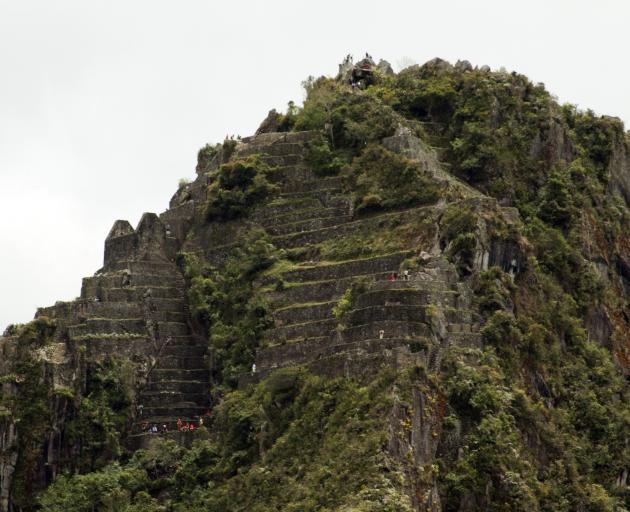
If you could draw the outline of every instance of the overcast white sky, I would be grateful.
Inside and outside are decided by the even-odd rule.
[[[93,274],[101,265],[104,238],[115,220],[121,218],[136,224],[144,211],[163,212],[181,177],[193,178],[197,149],[207,142],[221,141],[226,133],[251,135],[270,108],[282,109],[289,100],[303,100],[300,82],[309,75],[335,74],[337,64],[348,52],[359,56],[367,51],[396,65],[410,59],[420,64],[436,56],[449,60],[468,59],[475,65],[505,66],[543,83],[562,100],[630,121],[628,48],[630,4],[624,0],[530,0],[350,1],[308,0],[215,2],[211,1],[113,0],[0,0],[0,331],[9,323],[31,320],[36,307],[78,296],[82,277]]]

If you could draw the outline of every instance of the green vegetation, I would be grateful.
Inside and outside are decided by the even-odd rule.
[[[366,217],[350,235],[279,252],[245,214],[273,194],[268,168],[256,156],[233,160],[234,141],[200,150],[200,165],[221,153],[221,166],[210,173],[208,220],[233,221],[242,234],[219,267],[211,267],[188,255],[183,256],[191,311],[208,333],[217,403],[212,423],[199,430],[194,445],[188,449],[163,440],[126,458],[119,447],[131,406],[125,384],[125,364],[112,360],[90,369],[86,390],[53,389],[34,354],[50,341],[55,326],[44,318],[16,332],[23,345],[4,383],[15,383],[21,392],[2,401],[13,417],[32,426],[19,440],[21,456],[16,469],[15,501],[26,510],[31,505],[42,443],[50,431],[53,399],[73,405],[63,434],[79,449],[75,464],[41,496],[41,510],[208,511],[410,511],[410,495],[421,501],[430,494],[435,477],[442,511],[622,512],[630,509],[629,470],[630,394],[624,374],[630,369],[630,311],[627,304],[630,215],[610,167],[630,145],[621,122],[557,104],[543,86],[515,73],[463,70],[435,60],[388,77],[377,76],[366,90],[358,91],[329,79],[308,80],[304,105],[276,118],[282,130],[319,130],[324,135],[308,144],[307,161],[319,176],[343,175],[357,213]],[[480,321],[480,343],[467,333],[443,339],[441,356],[394,375],[384,371],[363,382],[317,377],[300,368],[285,368],[246,389],[236,389],[240,374],[249,373],[264,330],[272,325],[263,293],[283,291],[296,284],[282,281],[282,272],[323,261],[347,260],[406,250],[439,250],[459,271],[460,283],[449,292],[460,305],[439,304],[440,294],[431,290],[426,312],[439,324],[439,313],[465,313]],[[451,202],[417,163],[385,149],[380,143],[403,127],[438,149],[446,169],[488,196]],[[366,283],[356,281],[341,297],[333,312],[342,327]],[[427,344],[416,342],[412,351],[432,353],[440,344],[427,336]],[[414,447],[396,459],[391,443]],[[479,268],[484,252],[500,267]],[[402,264],[416,271],[419,255]],[[288,205],[286,197],[273,204]]]
[[[368,387],[343,379],[328,380],[310,375],[298,369],[280,370],[260,385],[229,394],[219,407],[209,436],[203,429],[197,433],[198,439],[189,450],[170,441],[156,442],[149,451],[139,450],[126,465],[113,464],[96,473],[58,478],[41,499],[42,511],[89,512],[93,510],[149,511],[202,509],[208,511],[246,510],[260,512],[272,510],[309,511],[357,510],[379,512],[396,512],[410,510],[399,472],[383,450],[386,440],[385,422],[392,402],[388,394],[394,378],[389,374],[376,375]]]
[[[11,367],[16,394],[5,394],[7,390],[3,386],[2,405],[8,409],[20,432],[17,449],[20,454],[14,473],[13,495],[16,505],[29,509],[32,495],[40,489],[36,476],[39,470],[42,441],[49,432],[53,412],[50,405],[52,391],[50,383],[46,382],[42,363],[35,358],[34,352],[51,343],[56,329],[55,323],[46,317],[40,317],[25,325],[14,327],[13,333],[18,339],[17,351]]]
[[[223,384],[229,387],[236,387],[239,374],[249,371],[254,360],[255,349],[258,345],[261,333],[270,323],[265,303],[254,293],[252,281],[258,274],[272,265],[277,259],[276,250],[261,231],[253,230],[245,235],[239,246],[235,247],[220,270],[200,263],[193,255],[183,255],[186,275],[190,281],[188,295],[192,314],[207,327],[214,365],[213,370],[217,384]]]
[[[333,310],[333,314],[338,321],[343,325],[344,317],[355,307],[355,303],[358,296],[367,291],[367,283],[365,279],[360,279],[360,278],[353,281],[350,287],[346,289],[343,295]]]
[[[367,144],[380,142],[384,137],[393,135],[398,125],[410,126],[410,123],[377,97],[369,94],[361,95],[353,94],[349,88],[327,78],[322,78],[305,82],[307,96],[304,105],[295,116],[293,130],[323,130],[328,124],[332,147],[353,156],[359,153]],[[412,123],[415,131],[422,132],[418,125]]]
[[[59,462],[72,471],[93,471],[122,456],[121,439],[129,430],[130,410],[129,388],[126,383],[132,373],[128,365],[113,359],[109,359],[88,369],[85,389],[54,388],[46,363],[38,357],[38,353],[51,345],[56,329],[55,322],[41,315],[26,325],[13,327],[11,334],[17,338],[17,355],[11,362],[11,381],[16,385],[16,393],[3,393],[1,405],[8,410],[18,430],[17,463],[13,477],[12,498],[15,504],[25,510],[34,510],[35,495],[42,490],[43,483],[39,476],[44,469],[42,455],[46,440],[51,438],[64,445],[58,447]],[[57,412],[66,410],[66,417],[59,418]]]
[[[361,225],[351,234],[339,239],[327,240],[317,247],[318,253],[324,260],[345,260],[380,255],[405,250],[414,244],[421,246],[429,244],[436,233],[436,218],[434,209],[428,208],[414,211],[410,219],[405,213],[397,213],[376,217]]]
[[[272,194],[275,188],[268,180],[266,176],[271,167],[262,162],[257,156],[250,156],[243,159],[237,159],[221,165],[218,170],[211,174],[211,183],[208,188],[208,199],[206,207],[206,212],[209,220],[216,219],[229,220],[243,215],[251,206]]]
[[[408,159],[391,152],[379,145],[370,145],[359,156],[355,158],[347,169],[347,173],[350,183],[350,188],[353,192],[356,209],[358,213],[414,206],[435,202],[438,198],[437,187],[427,174],[422,170],[419,162]]]
[[[477,244],[477,218],[475,213],[472,208],[462,204],[452,204],[446,211],[441,219],[440,226],[442,231],[441,236],[441,243],[449,258],[452,262],[456,264],[460,272],[464,274],[469,274],[473,268],[473,260]]]
[[[315,173],[320,176],[327,176],[336,175],[345,164],[345,160],[341,157],[335,154],[331,147],[328,139],[322,136],[307,143],[307,149],[306,160]]]
[[[102,363],[93,365],[87,372],[88,378],[84,395],[80,400],[75,416],[66,426],[67,441],[77,450],[71,466],[77,470],[97,469],[109,462],[123,456],[122,440],[130,429],[132,416],[130,389],[130,382],[133,377],[134,369],[131,361],[115,358],[108,358]]]
[[[445,423],[458,438],[452,441],[441,462],[443,469],[441,477],[447,502],[455,506],[463,499],[472,500],[479,509],[490,510],[621,510],[619,498],[626,499],[625,492],[611,485],[619,471],[628,463],[630,454],[623,445],[624,432],[630,420],[630,410],[625,406],[627,390],[622,377],[614,367],[606,349],[588,341],[568,297],[555,285],[546,282],[544,291],[551,300],[550,304],[538,303],[525,315],[515,317],[501,308],[491,314],[483,330],[486,348],[478,357],[478,364],[470,364],[470,355],[455,354],[447,367],[445,384],[449,407]],[[530,377],[535,389],[528,389]],[[542,292],[537,300],[545,301]],[[464,452],[456,452],[462,445]]]
[[[460,203],[447,207],[439,222],[441,246],[463,275],[472,275],[475,306],[486,320],[482,333],[487,347],[481,352],[452,354],[440,377],[447,402],[439,475],[443,509],[456,511],[463,505],[475,510],[625,510],[630,504],[625,487],[616,487],[615,480],[630,463],[630,456],[621,440],[630,415],[626,397],[627,388],[608,351],[590,341],[584,330],[584,314],[605,304],[611,310],[620,307],[614,296],[622,292],[601,280],[592,262],[599,258],[612,262],[628,243],[623,228],[629,220],[627,207],[609,194],[608,169],[615,148],[628,144],[620,121],[557,105],[543,87],[517,74],[464,71],[436,62],[382,78],[361,94],[357,102],[373,100],[380,110],[390,108],[410,126],[417,121],[427,123],[427,141],[439,147],[452,172],[503,203],[518,207],[524,221],[523,230],[506,232],[491,212]],[[515,281],[496,268],[477,274],[474,260],[483,228],[505,242],[516,244],[527,237],[525,270]],[[331,122],[334,107],[347,100],[327,82],[314,82],[300,118]],[[322,251],[333,255],[341,250],[346,257],[362,254],[361,234],[336,243]],[[363,149],[340,136],[336,146],[352,149],[352,157],[360,161],[376,138],[363,137]],[[362,190],[357,205],[366,208],[381,201]],[[628,339],[629,323],[618,316],[615,328],[626,334],[614,339]],[[624,344],[612,350],[618,361],[626,361]],[[375,179],[380,167],[369,170],[369,179]],[[370,246],[366,232],[364,246]]]
[[[199,161],[205,160],[203,161],[209,162],[219,151],[223,146],[220,144],[207,144],[199,150],[197,156]]]

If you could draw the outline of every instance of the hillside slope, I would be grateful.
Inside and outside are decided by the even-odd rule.
[[[180,186],[164,214],[145,214],[136,228],[117,220],[105,242],[104,267],[84,281],[79,299],[39,310],[32,324],[9,327],[1,340],[2,418],[0,425],[0,510],[213,510],[474,511],[479,510],[618,511],[630,508],[628,430],[630,415],[626,377],[630,371],[630,240],[630,139],[619,120],[558,105],[544,88],[522,76],[436,60],[394,74],[387,64],[344,61],[336,78],[308,79],[304,107],[271,113],[254,136],[204,147],[199,153],[196,180]],[[197,429],[179,429],[178,420]]]

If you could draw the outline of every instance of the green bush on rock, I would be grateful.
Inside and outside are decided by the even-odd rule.
[[[347,167],[346,172],[355,200],[356,211],[360,213],[378,210],[389,210],[397,208],[421,205],[431,203],[438,199],[438,188],[429,176],[422,170],[420,163],[391,152],[379,145],[370,145]]]
[[[43,511],[90,512],[94,510],[155,511],[202,509],[211,512],[246,510],[265,512],[270,510],[307,511],[359,510],[373,512],[410,512],[409,499],[401,483],[401,475],[388,459],[384,450],[387,411],[392,407],[389,392],[394,381],[390,372],[380,373],[366,386],[344,379],[322,379],[299,369],[282,369],[258,385],[232,393],[216,408],[211,437],[202,431],[190,449],[180,447],[170,440],[156,441],[149,450],[138,450],[125,465],[113,464],[96,473],[57,478],[40,500]]]
[[[272,194],[276,188],[268,180],[266,175],[271,168],[255,156],[250,156],[243,159],[237,159],[221,165],[211,176],[211,183],[208,188],[208,200],[206,206],[206,212],[209,219],[229,220],[240,216],[247,212],[253,205]]]
[[[234,248],[221,270],[202,264],[192,255],[185,255],[185,271],[190,283],[188,293],[192,314],[207,327],[214,364],[215,380],[230,387],[235,387],[240,374],[249,370],[254,360],[254,353],[263,330],[270,325],[266,305],[253,292],[252,281],[259,273],[272,265],[277,259],[276,249],[267,239],[262,231],[254,230],[247,233],[239,246]]]

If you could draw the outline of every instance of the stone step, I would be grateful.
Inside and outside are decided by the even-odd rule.
[[[140,303],[130,302],[97,302],[93,300],[84,300],[85,306],[84,311],[85,317],[92,317],[118,319],[131,318],[141,318],[144,313],[143,307]]]
[[[122,319],[137,318],[143,318],[146,310],[140,302],[98,302],[91,300],[85,300],[85,305],[81,314],[83,322],[91,317],[96,318]],[[151,311],[151,317],[153,320],[169,322],[186,322],[186,315],[183,311],[181,302],[176,310],[157,307]]]
[[[149,417],[146,413],[143,416],[136,419],[134,426],[135,433],[130,437],[139,437],[148,436],[163,437],[168,436],[172,437],[193,435],[191,432],[178,432],[177,427],[177,421],[180,420],[184,423],[194,423],[196,429],[199,424],[199,417],[204,415],[204,413],[209,409],[207,408],[201,413],[196,413],[193,415],[172,415],[168,414],[160,415],[154,415]],[[164,434],[160,432],[153,434],[146,432],[140,432],[140,428],[143,423],[148,423],[149,427],[153,425],[160,427],[165,424],[167,425],[168,433]],[[211,421],[204,418],[204,422]]]
[[[155,353],[156,348],[154,343],[148,338],[146,334],[142,335],[132,334],[122,335],[108,334],[110,335],[88,334],[69,338],[74,342],[85,343],[85,355],[88,360],[96,358],[96,360],[108,355],[133,358],[134,355],[141,353]]]
[[[473,312],[469,310],[465,310],[450,308],[441,308],[432,304],[426,305],[395,304],[381,305],[368,306],[352,310],[348,316],[347,323],[351,325],[359,325],[388,320],[430,323],[433,316],[443,314],[447,321],[454,326],[452,332],[462,332],[456,326],[461,325],[469,325],[468,330],[463,326],[464,332],[472,332],[470,325],[473,321]],[[451,330],[450,324],[447,328]]]
[[[368,381],[384,367],[403,368],[408,367],[413,364],[426,364],[426,349],[414,353],[406,343],[399,344],[378,344],[370,346],[370,340],[365,340],[365,345],[359,345],[354,348],[337,352],[309,361],[304,364],[311,372],[324,377],[333,378],[344,376]],[[258,382],[281,367],[265,368],[255,374],[243,374],[239,380],[239,388]]]
[[[464,347],[469,348],[476,348],[480,349],[483,345],[483,339],[482,335],[478,332],[449,332],[448,336],[449,344],[452,346]]]
[[[370,306],[403,305],[424,305],[433,304],[437,306],[442,306],[455,307],[457,295],[455,291],[443,291],[437,292],[420,289],[411,288],[412,283],[409,281],[406,288],[390,288],[370,289],[364,293],[358,296],[354,304],[356,308],[362,308]]]
[[[158,381],[149,381],[146,386],[143,392],[147,391],[176,391],[186,393],[203,393],[208,391],[210,387],[208,381],[196,380],[162,380]]]
[[[333,226],[309,231],[305,231],[287,235],[270,237],[272,241],[277,247],[286,249],[318,244],[329,240],[356,233],[362,226],[369,225],[374,222],[372,219],[362,219]]]
[[[431,279],[432,278],[444,280],[451,284],[453,284],[459,281],[459,275],[455,267],[451,264],[440,259],[435,259],[426,263],[426,265],[416,273],[419,278]]]
[[[339,262],[327,262],[312,266],[307,266],[285,272],[281,275],[284,281],[291,282],[320,281],[346,278],[357,276],[384,273],[397,272],[401,263],[406,259],[413,255],[413,251],[404,251],[376,257]]]
[[[157,334],[162,338],[172,337],[179,336],[186,336],[190,334],[190,329],[187,323],[177,322],[158,322],[156,329]]]
[[[300,209],[286,213],[261,219],[261,224],[266,228],[277,225],[308,221],[313,219],[348,216],[351,214],[351,209],[346,207],[340,207],[326,208],[317,207],[313,208]]]
[[[150,342],[149,331],[145,319],[108,319],[92,318],[81,324],[72,325],[68,327],[68,335],[74,339],[79,339],[87,337],[129,336],[139,338],[145,338],[147,342]],[[169,337],[188,337],[190,333],[188,324],[179,322],[157,322],[154,327],[154,335],[165,341]]]
[[[331,302],[327,302],[311,304],[298,304],[280,309],[274,311],[272,315],[277,327],[322,320],[332,318],[333,313],[333,309],[337,304],[336,300]]]
[[[412,288],[417,290],[421,290],[430,293],[440,294],[454,292],[450,288],[449,282],[432,278],[430,279],[425,279],[421,278],[416,275],[412,275],[408,281],[401,279],[401,273],[398,271],[398,278],[393,281],[389,281],[389,276],[385,279],[380,280],[373,285],[373,290],[403,290]]]
[[[262,146],[283,143],[304,143],[321,137],[321,132],[316,130],[310,130],[308,131],[282,132],[273,132],[263,133],[243,138],[241,142],[248,144]]]
[[[292,304],[313,303],[337,301],[343,294],[357,279],[361,279],[371,291],[376,290],[409,290],[413,285],[399,281],[388,281],[393,271],[380,273],[358,275],[350,277],[317,281],[293,282],[283,282],[284,288],[280,290],[275,290],[264,292],[265,297],[272,308],[281,308]],[[455,294],[455,292],[448,290],[446,286],[440,289],[428,288],[423,285],[413,288],[416,292],[442,298],[442,294]]]
[[[430,207],[424,206],[408,210],[390,213],[383,213],[332,227],[289,235],[272,237],[272,241],[277,247],[286,249],[318,244],[322,242],[341,237],[354,234],[363,228],[373,226],[376,222],[385,221],[391,222],[402,221],[424,214],[429,211]],[[319,198],[325,206],[329,207],[334,206],[328,202],[325,196]],[[343,198],[343,196],[331,196],[334,198]],[[347,200],[343,199],[348,204]]]
[[[203,355],[197,355],[189,356],[177,354],[160,354],[157,361],[156,369],[163,370],[179,369],[182,370],[194,370],[207,368],[207,364],[204,359]]]
[[[206,347],[207,343],[205,340],[191,336],[190,333],[186,335],[175,335],[168,337],[170,338],[164,348],[165,350],[169,347]]]
[[[178,299],[183,300],[184,292],[183,287],[159,286],[152,286],[150,287],[142,286],[131,287],[104,289],[102,292],[102,301],[119,302],[127,301],[134,302],[141,302],[149,299]]]
[[[314,181],[319,177],[307,165],[303,164],[296,165],[278,166],[270,170],[266,175],[267,179],[272,182],[278,184],[296,183],[308,181]]]
[[[165,298],[155,297],[151,296],[151,307],[156,311],[161,311],[176,312],[185,313],[187,310],[187,306],[185,302],[182,298]]]
[[[147,333],[145,319],[97,319],[91,318],[82,324],[72,325],[68,327],[68,334],[70,338],[80,338],[89,335],[105,334],[106,335],[125,335],[129,334],[146,336]]]
[[[360,325],[367,324],[371,322],[390,321],[401,321],[427,323],[430,322],[430,310],[427,311],[428,306],[422,305],[389,305],[387,306],[370,306],[352,310],[348,315],[346,322],[351,325]]]
[[[168,311],[151,311],[151,318],[161,323],[186,323],[187,318],[186,314],[182,312]]]
[[[157,368],[151,371],[150,382],[159,382],[167,380],[196,381],[208,381],[209,377],[209,370],[205,369],[161,369]]]
[[[81,324],[72,325],[68,327],[68,335],[74,339],[80,338],[90,335],[94,336],[101,335],[133,335],[147,337],[149,332],[145,319],[108,319],[92,318]],[[155,334],[161,338],[165,339],[170,336],[185,336],[189,334],[189,328],[186,323],[176,322],[158,322],[154,328]]]
[[[260,156],[260,160],[268,165],[272,167],[279,166],[285,166],[298,165],[304,162],[304,157],[300,154],[291,154],[278,156],[274,156],[262,154]]]
[[[138,403],[142,404],[145,408],[160,405],[167,405],[173,403],[178,403],[185,402],[198,404],[203,406],[207,403],[209,398],[207,393],[202,392],[196,393],[184,392],[180,390],[160,390],[156,391],[143,391],[138,398]]]
[[[375,374],[379,373],[383,368],[407,368],[412,365],[426,364],[426,356],[423,351],[412,354],[406,346],[397,346],[373,352],[367,352],[361,349],[341,352],[310,362],[307,366],[310,372],[325,378],[350,377],[362,382],[370,382]]]
[[[355,351],[361,350],[367,353],[390,349],[395,347],[406,346],[415,352],[427,349],[431,343],[427,338],[418,337],[410,338],[373,338],[344,343],[336,343],[330,338],[323,338],[323,342],[319,339],[296,344],[273,347],[261,351],[256,357],[257,372],[287,366],[303,365],[316,360],[329,357],[342,352]]]
[[[352,215],[345,215],[343,216],[338,216],[314,218],[291,223],[271,225],[265,228],[271,236],[283,236],[326,228],[332,227],[347,223],[352,221]]]
[[[113,273],[108,273],[100,275],[84,278],[82,288],[82,296],[94,296],[99,286],[102,288],[121,288],[125,286],[165,286],[184,287],[184,279],[182,275],[178,274],[171,275],[141,274],[130,274],[126,277],[123,271],[118,271]]]
[[[288,196],[298,194],[303,194],[308,197],[315,193],[327,192],[328,194],[333,193],[338,194],[343,190],[344,182],[343,178],[335,176],[335,177],[320,178],[309,180],[303,180],[291,182],[288,181],[283,183],[280,190],[281,196]]]
[[[317,198],[307,197],[302,197],[294,200],[290,199],[275,199],[261,207],[252,213],[252,218],[264,222],[265,219],[270,219],[275,220],[276,216],[289,214],[307,209],[322,209],[322,204]]]
[[[319,321],[300,323],[302,324],[294,324],[287,326],[273,328],[266,331],[263,335],[262,345],[271,345],[286,342],[286,340],[293,340],[299,338],[306,338],[318,337],[327,335],[336,327],[337,323],[336,319],[328,319]]]
[[[333,186],[328,188],[321,188],[317,190],[284,191],[279,194],[279,198],[287,200],[296,200],[312,198],[318,200],[323,205],[327,207],[338,206],[342,206],[345,204],[350,204],[350,200],[341,194],[341,186]],[[329,204],[333,200],[337,200],[338,204]]]
[[[245,156],[255,154],[274,156],[297,155],[304,155],[306,149],[303,143],[293,142],[277,142],[270,144],[259,144],[255,143],[244,144],[243,147],[238,149],[238,156]]]
[[[472,333],[478,333],[479,329],[479,324],[474,322],[470,322],[463,319],[459,321],[453,321],[447,325],[447,331],[450,333],[465,333],[463,334]]]
[[[164,439],[173,440],[177,445],[191,448],[197,433],[198,418],[180,418],[183,423],[192,422],[195,426],[195,430],[191,431],[178,431],[176,422],[178,418],[174,417],[155,417],[149,422],[138,422],[134,424],[133,431],[127,438],[126,446],[132,453],[138,450],[150,450],[154,449],[155,443],[160,442]],[[157,433],[150,432],[148,429],[154,425],[160,430]],[[164,426],[168,430],[165,432],[160,431]]]
[[[172,262],[161,260],[142,260],[138,261],[134,260],[122,260],[112,265],[113,266],[107,270],[112,271],[121,271],[126,269],[130,271],[131,274],[174,275],[181,274],[177,266]]]
[[[192,418],[203,414],[208,408],[207,404],[198,404],[194,402],[174,402],[168,404],[148,406],[144,407],[143,418],[147,421],[154,421],[159,417],[180,417],[184,416]]]
[[[202,358],[207,352],[207,347],[199,345],[173,345],[169,343],[164,347],[160,353],[160,356],[168,356],[191,357],[195,357]]]
[[[160,354],[157,361],[156,368],[152,371],[161,370],[179,369],[184,370],[202,370],[208,367],[202,356],[187,356],[168,354]]]
[[[392,338],[415,338],[419,337],[424,338],[429,338],[432,334],[430,327],[426,323],[414,321],[403,321],[387,319],[379,321],[373,321],[360,325],[355,325],[347,327],[336,334],[337,339],[339,343],[344,343],[358,341],[366,339],[380,338],[380,331],[383,330],[383,339]]]
[[[345,278],[343,279],[308,282],[296,284],[285,284],[285,288],[279,291],[270,291],[265,293],[264,296],[272,308],[281,308],[292,304],[317,303],[335,301],[339,299],[352,282],[352,278]]]

